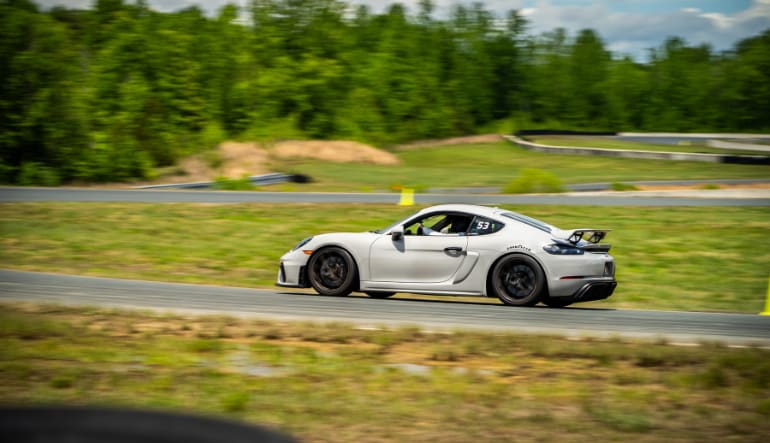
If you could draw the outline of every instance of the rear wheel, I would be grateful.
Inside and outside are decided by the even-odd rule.
[[[394,293],[396,292],[390,292],[373,291],[369,291],[364,293],[369,296],[369,297],[382,299],[390,297],[396,294]]]
[[[503,303],[514,306],[532,306],[540,302],[545,285],[545,278],[542,270],[535,260],[527,256],[521,255],[510,255],[501,259],[493,269],[491,283],[495,294]]]
[[[328,247],[315,252],[311,257],[308,263],[308,278],[313,288],[319,293],[323,295],[336,296],[346,296],[355,288],[357,276],[357,272],[355,262],[349,253],[344,249],[337,247]]]

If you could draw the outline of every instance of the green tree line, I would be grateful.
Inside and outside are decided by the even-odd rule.
[[[732,51],[716,53],[708,45],[691,46],[679,38],[670,38],[650,51],[648,62],[611,54],[596,31],[586,29],[571,37],[563,28],[540,35],[529,35],[527,21],[515,10],[499,18],[479,3],[456,6],[448,18],[435,18],[433,2],[422,0],[413,15],[397,2],[381,13],[335,0],[251,0],[245,9],[229,4],[210,17],[196,6],[168,14],[152,10],[145,1],[97,0],[88,11],[59,7],[44,11],[28,0],[0,0],[0,181],[14,183],[126,180],[151,176],[155,167],[173,164],[180,156],[206,149],[227,138],[267,139],[292,137],[353,139],[384,146],[401,142],[529,126],[580,129],[679,131],[767,131],[770,127],[770,30],[739,42]]]

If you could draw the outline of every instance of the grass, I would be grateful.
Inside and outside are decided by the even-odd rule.
[[[503,193],[518,194],[545,193],[557,193],[566,191],[560,179],[553,174],[534,168],[525,168],[520,171],[520,175],[509,183],[502,189]]]
[[[41,203],[0,204],[0,267],[5,268],[151,280],[253,287],[273,287],[280,256],[306,236],[326,232],[359,232],[380,228],[419,209],[392,205],[237,204]],[[767,290],[770,235],[770,207],[610,207],[504,206],[563,228],[589,226],[613,229],[608,238],[617,263],[618,288],[614,296],[597,304],[611,307],[677,310],[759,312],[763,309]]]
[[[232,418],[277,428],[305,442],[476,441],[602,441],[761,442],[770,431],[770,351],[756,348],[734,349],[711,343],[687,348],[640,341],[572,339],[544,336],[461,332],[433,334],[412,327],[363,331],[344,324],[287,323],[213,316],[181,316],[146,312],[0,303],[0,370],[0,397],[5,405],[46,404],[123,406],[165,409]],[[45,334],[36,325],[48,324]],[[202,339],[215,345],[199,346]]]
[[[474,144],[423,148],[397,152],[402,165],[394,166],[382,166],[366,164],[350,164],[303,160],[276,161],[272,166],[276,170],[287,172],[300,172],[311,177],[315,182],[305,185],[270,186],[269,190],[316,191],[342,191],[363,192],[386,191],[403,186],[420,189],[449,187],[494,186],[501,188],[521,175],[523,169],[538,168],[556,176],[565,184],[605,182],[624,182],[646,180],[685,180],[731,178],[768,178],[768,166],[757,166],[675,161],[610,158],[590,156],[545,154],[521,149],[508,142],[498,143]]]
[[[606,137],[577,136],[536,136],[526,138],[535,143],[554,146],[587,147],[611,149],[635,150],[665,152],[700,153],[735,155],[748,155],[761,156],[766,154],[761,152],[746,150],[723,149],[711,147],[705,144],[705,140],[701,143],[691,143],[675,145],[665,144],[657,144],[614,139]]]

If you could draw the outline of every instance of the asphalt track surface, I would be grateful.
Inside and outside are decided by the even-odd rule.
[[[416,325],[429,330],[477,330],[551,334],[561,336],[588,337],[618,337],[652,339],[664,338],[673,343],[692,344],[715,341],[733,345],[770,346],[770,317],[760,315],[606,309],[601,307],[601,302],[560,309],[542,307],[516,308],[502,305],[460,301],[447,296],[445,300],[422,300],[411,298],[375,299],[361,296],[329,297],[292,290],[269,290],[100,278],[4,270],[0,270],[0,301],[48,302],[73,305],[156,309],[166,311],[225,314],[258,318],[345,322],[365,327]]]
[[[643,338],[665,338],[674,342],[691,343],[718,341],[730,344],[770,346],[770,318],[756,315],[680,312],[620,310],[601,308],[601,302],[579,305],[565,309],[531,308],[511,308],[506,306],[463,302],[447,297],[447,301],[432,301],[404,298],[380,300],[363,297],[324,297],[297,291],[281,291],[108,279],[0,270],[0,300],[16,300],[84,305],[135,307],[180,311],[209,312],[272,318],[345,321],[371,327],[382,325],[418,325],[431,329],[483,329],[581,336],[613,336]],[[396,194],[233,192],[217,191],[100,190],[96,189],[0,187],[0,202],[47,201],[180,203],[398,203],[400,196]],[[661,206],[770,206],[770,199],[703,198],[548,195],[419,194],[414,197],[417,204],[448,203]]]
[[[395,204],[399,202],[401,196],[396,193],[340,193],[260,192],[157,190],[117,190],[62,188],[36,188],[0,187],[0,202],[30,202],[39,201],[168,203],[366,203]],[[463,203],[480,205],[513,204],[619,206],[770,206],[770,198],[688,198],[680,197],[642,196],[552,195],[501,195],[453,194],[415,194],[414,199],[417,204]]]

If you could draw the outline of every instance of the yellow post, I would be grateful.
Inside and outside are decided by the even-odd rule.
[[[767,294],[765,307],[764,311],[760,313],[760,315],[769,316],[770,316],[770,282],[769,280],[768,286],[768,290]]]
[[[401,206],[409,206],[414,205],[414,190],[409,188],[402,188],[400,200],[398,204]]]

